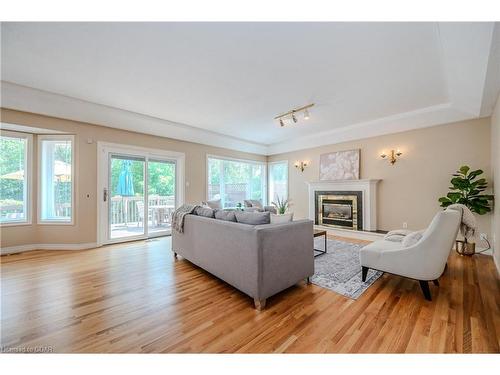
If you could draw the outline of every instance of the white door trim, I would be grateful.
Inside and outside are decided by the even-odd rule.
[[[109,155],[115,153],[139,156],[148,159],[170,160],[176,162],[176,206],[180,206],[184,203],[185,195],[185,154],[180,152],[158,149],[147,148],[129,145],[98,141],[97,144],[97,197],[97,242],[98,246],[111,243],[136,240],[136,236],[109,242],[107,234],[107,211],[106,206],[103,201],[103,195],[104,189],[107,185],[107,179]],[[153,233],[150,237],[154,237]]]

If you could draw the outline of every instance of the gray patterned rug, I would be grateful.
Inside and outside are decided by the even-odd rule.
[[[362,246],[341,241],[328,239],[328,248],[327,253],[315,258],[315,273],[311,280],[312,283],[319,286],[333,291],[349,298],[356,299],[376,281],[383,273],[379,271],[368,270],[367,281],[363,283],[361,279],[361,267],[359,259],[359,252]],[[315,242],[315,249],[324,249],[324,237],[316,237]]]

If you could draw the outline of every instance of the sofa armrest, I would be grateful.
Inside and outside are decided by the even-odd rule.
[[[258,298],[264,299],[285,289],[314,274],[314,257],[313,222],[310,220],[300,220],[292,222],[280,224],[273,224],[256,226],[258,246],[259,250],[259,264],[258,268],[259,272],[259,289]]]

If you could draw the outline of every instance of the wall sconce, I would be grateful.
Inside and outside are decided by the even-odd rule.
[[[389,155],[388,155],[384,152],[379,156],[383,159],[386,159],[387,157],[390,159],[388,159],[391,165],[394,165],[399,158],[401,157],[402,153],[399,149],[397,150],[391,150]]]
[[[307,166],[308,165],[307,162],[303,161],[297,161],[296,163],[295,161],[295,166],[298,170],[299,168],[302,173],[304,170]]]

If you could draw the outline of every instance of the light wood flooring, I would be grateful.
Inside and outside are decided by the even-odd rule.
[[[48,346],[56,352],[137,352],[290,353],[328,352],[332,353],[499,352],[500,324],[500,281],[491,257],[483,255],[466,258],[450,253],[449,266],[438,287],[431,285],[433,301],[429,302],[423,298],[418,282],[386,274],[377,281],[356,301],[314,285],[298,285],[270,298],[264,312],[254,310],[252,299],[183,259],[174,260],[170,251],[170,237],[148,241],[143,241],[82,251],[38,251],[1,257],[1,345],[3,349]]]

